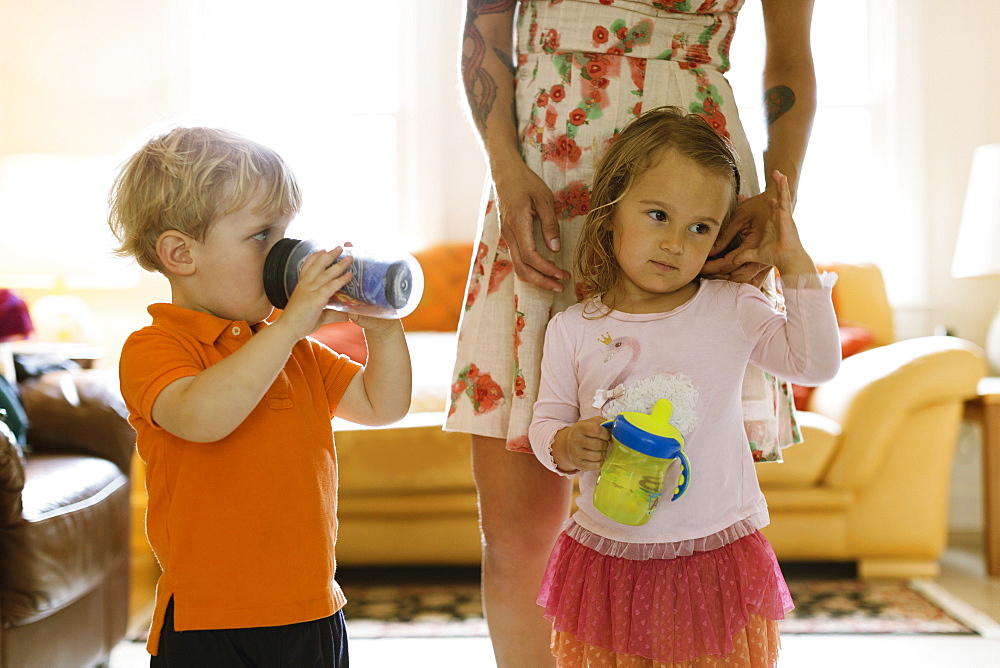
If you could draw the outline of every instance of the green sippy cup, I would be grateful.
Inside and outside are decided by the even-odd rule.
[[[680,459],[680,470],[671,500],[676,500],[686,491],[690,480],[690,464],[683,450],[684,442],[683,435],[669,421],[673,411],[671,401],[660,398],[655,404],[651,415],[637,412],[623,412],[601,426],[611,427],[611,446],[609,454],[602,465],[593,498],[594,507],[611,519],[624,524],[635,526],[645,524],[658,504],[663,491],[665,475],[673,460]]]

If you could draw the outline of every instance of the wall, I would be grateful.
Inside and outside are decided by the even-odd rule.
[[[926,323],[945,326],[957,335],[983,345],[991,318],[1000,306],[1000,279],[955,279],[949,274],[973,151],[977,145],[1000,142],[1000,75],[992,65],[1000,54],[995,27],[1000,24],[1000,4],[992,0],[979,0],[963,3],[961,11],[942,11],[940,3],[923,0],[905,4],[905,15],[901,15],[900,62],[914,111],[912,118],[901,120],[922,145],[922,158],[913,162],[920,185],[914,191],[918,197],[914,207],[927,239],[925,260],[928,268],[929,284]],[[982,498],[981,434],[977,425],[965,424],[957,446],[952,477],[949,523],[953,529],[976,530],[983,525]]]

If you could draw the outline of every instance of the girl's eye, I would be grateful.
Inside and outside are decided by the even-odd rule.
[[[661,210],[652,210],[646,213],[649,217],[658,222],[665,222],[667,219],[666,213]]]
[[[259,241],[266,241],[268,236],[268,230],[264,230],[252,236],[252,239]]]
[[[696,223],[689,228],[693,233],[700,235],[708,234],[711,229],[709,225],[704,223]]]

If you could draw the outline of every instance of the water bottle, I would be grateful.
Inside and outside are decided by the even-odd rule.
[[[327,308],[340,311],[388,319],[403,318],[415,309],[422,295],[423,287],[423,275],[420,265],[413,256],[404,253],[390,258],[380,257],[351,246],[346,246],[341,257],[352,256],[353,262],[350,268],[353,276],[350,282],[333,295]],[[316,241],[285,238],[277,242],[270,250],[265,260],[263,274],[265,291],[271,304],[280,309],[285,308],[297,284],[302,264],[312,254],[323,249]]]
[[[664,489],[666,475],[673,461],[679,459],[680,469],[670,500],[676,500],[687,490],[690,479],[690,464],[683,450],[684,444],[683,434],[669,422],[674,408],[668,399],[660,399],[655,404],[651,415],[637,412],[623,412],[601,426],[611,427],[611,450],[602,465],[594,493],[594,507],[611,519],[626,525],[637,526],[645,524],[659,503]]]

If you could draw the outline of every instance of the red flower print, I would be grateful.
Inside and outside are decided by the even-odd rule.
[[[537,107],[546,107],[549,102],[549,97],[548,93],[543,91],[538,97],[536,103]]]
[[[593,79],[603,77],[607,71],[607,64],[601,60],[597,59],[592,59],[587,64],[585,68],[586,72],[592,80]]]
[[[552,87],[550,91],[550,95],[555,102],[560,102],[564,99],[566,94],[563,85],[559,84]]]
[[[543,38],[542,46],[544,51],[548,53],[552,53],[558,50],[560,43],[558,32],[554,29],[550,29]]]
[[[620,40],[624,41],[627,37],[628,33],[627,27],[623,26],[618,28],[616,32],[616,37]]]
[[[494,262],[491,271],[487,293],[489,294],[495,292],[506,277],[510,275],[513,269],[513,265],[511,260],[498,258]]]
[[[543,160],[549,161],[562,167],[568,167],[578,162],[583,152],[573,139],[564,135],[560,135],[546,144],[543,153]]]
[[[601,26],[595,26],[592,37],[595,44],[602,44],[606,43],[609,37],[609,31],[605,27]]]
[[[707,45],[698,43],[692,46],[687,52],[685,56],[686,60],[696,66],[708,63],[712,60],[711,59],[708,52]]]
[[[603,78],[596,78],[591,81],[591,85],[596,88],[603,89],[607,88],[610,84],[610,79],[601,77]]]
[[[506,449],[510,451],[530,453],[532,452],[527,435],[523,435],[514,439],[508,440],[506,444]]]
[[[633,108],[633,112],[632,112],[634,116],[640,116],[642,112],[642,102],[640,101],[635,104]]]
[[[503,392],[499,385],[488,375],[484,375],[477,377],[475,385],[471,388],[472,392],[472,401],[475,412],[480,413],[485,413],[495,408],[503,397]]]
[[[555,109],[549,108],[546,112],[546,117],[545,122],[546,126],[550,129],[554,129],[556,122],[558,118],[558,114]]]
[[[524,395],[524,391],[526,388],[526,383],[522,375],[517,375],[515,379],[514,387],[515,395],[519,397]]]
[[[586,215],[589,210],[589,199],[590,195],[588,187],[581,181],[575,181],[568,184],[564,189],[554,192],[556,215],[563,218],[569,218]]]
[[[619,56],[624,55],[625,52],[623,48],[619,46],[615,46],[610,48],[605,52],[609,55],[615,56]]]
[[[463,392],[470,398],[474,412],[478,414],[483,414],[496,407],[503,398],[503,392],[499,385],[493,380],[489,374],[480,374],[478,367],[474,364],[470,364],[460,371],[451,389],[451,406],[449,410],[449,416],[455,411],[457,400]]]
[[[585,110],[578,108],[571,111],[569,115],[569,122],[574,125],[579,126],[584,124],[587,119],[587,115]]]
[[[643,91],[646,72],[646,67],[647,63],[646,59],[638,58],[630,58],[628,62],[630,66],[630,73],[633,84],[636,88],[637,91]]]
[[[614,0],[599,0],[600,4],[607,5],[612,5],[614,2]]]

